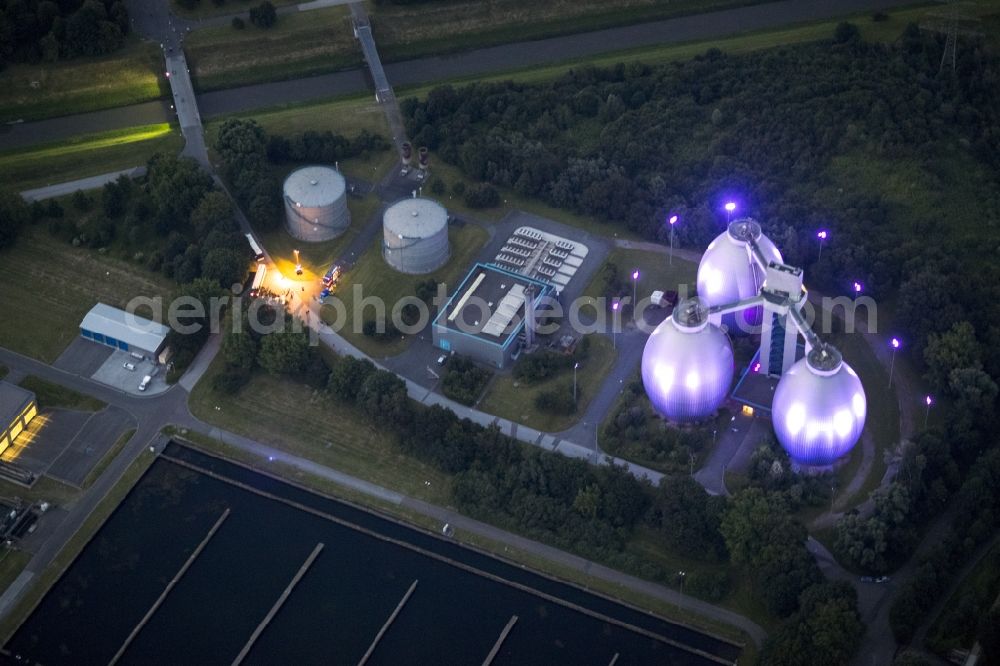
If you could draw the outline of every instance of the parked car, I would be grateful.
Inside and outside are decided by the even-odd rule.
[[[146,375],[140,383],[138,387],[138,391],[145,391],[149,383],[151,382],[152,378],[150,375]]]
[[[881,584],[889,582],[890,578],[891,577],[887,576],[883,575],[884,576],[880,576],[875,579],[875,583]]]
[[[440,365],[444,365],[447,359],[447,355],[445,354],[441,354],[437,360],[437,364]]]
[[[135,371],[136,367],[133,363],[129,362],[123,362],[123,367],[127,370],[131,371]]]

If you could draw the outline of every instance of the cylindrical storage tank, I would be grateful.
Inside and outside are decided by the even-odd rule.
[[[411,162],[412,158],[412,144],[408,141],[402,143],[401,150],[401,161],[404,166],[409,166]]]
[[[401,200],[387,208],[383,217],[383,255],[387,263],[398,271],[409,274],[422,274],[432,272],[446,263],[450,255],[450,248],[448,236],[448,214],[445,208],[437,202],[427,198],[415,197]]]
[[[677,422],[697,421],[708,417],[715,412],[726,398],[734,376],[734,356],[728,336],[716,326],[710,323],[705,309],[698,299],[688,299],[678,305],[670,318],[661,323],[648,338],[642,357],[641,372],[645,390],[655,410],[666,419]]]
[[[767,261],[784,262],[776,246],[761,232],[760,225],[750,217],[731,222],[728,229],[710,243],[701,259],[697,273],[697,290],[699,298],[706,307],[731,304],[758,295],[765,278],[765,271],[752,259],[748,239],[754,238]],[[730,334],[739,335],[758,332],[762,319],[762,307],[758,306],[724,315],[721,322]]]
[[[429,152],[427,147],[420,147],[418,153],[419,164],[419,168],[426,170],[429,165]]]
[[[331,168],[322,166],[309,166],[294,171],[286,178],[283,189],[287,228],[290,234],[298,239],[309,242],[317,242],[333,239],[342,234],[350,225],[350,215],[347,204],[346,185],[344,177],[337,171]]]
[[[850,451],[860,438],[866,420],[866,397],[861,381],[853,369],[845,362],[837,349],[827,344],[818,344],[802,359],[795,363],[781,378],[775,390],[772,405],[772,419],[777,439],[793,461],[801,465],[816,466],[830,465]]]

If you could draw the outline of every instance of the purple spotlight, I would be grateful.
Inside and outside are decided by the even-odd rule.
[[[731,213],[735,211],[737,206],[735,202],[730,201],[726,203],[724,207],[727,212]]]
[[[670,225],[672,225],[676,224],[678,220],[678,216],[676,215],[672,215],[669,219],[668,221]]]
[[[821,240],[826,240],[828,236],[828,232],[826,230],[822,230],[817,233],[817,237]]]
[[[613,311],[617,311],[619,309],[620,303],[618,300],[615,300],[612,305],[612,307]]]
[[[635,269],[632,274],[632,279],[634,280],[638,280],[639,276],[639,270],[637,269]]]
[[[860,283],[856,281],[853,283],[853,287],[855,294],[857,294],[861,293],[863,287],[861,283]]]
[[[897,337],[896,339],[895,337],[891,339],[891,344],[893,348],[894,349],[898,349],[900,346],[900,342]]]
[[[925,398],[926,405],[928,406],[932,405],[933,401],[931,396],[927,395]]]

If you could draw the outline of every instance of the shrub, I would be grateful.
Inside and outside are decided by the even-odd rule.
[[[232,18],[231,24],[234,29],[241,30],[245,28],[245,22],[240,16],[236,16]]]
[[[498,206],[500,202],[500,195],[498,190],[491,185],[484,183],[479,183],[465,191],[464,200],[465,204],[470,208],[490,208]]]

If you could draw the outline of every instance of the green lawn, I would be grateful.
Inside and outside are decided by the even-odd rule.
[[[189,403],[193,413],[202,420],[355,476],[433,503],[447,504],[450,493],[450,481],[447,475],[402,453],[393,441],[393,436],[368,419],[353,405],[344,405],[292,380],[259,373],[235,396],[220,395],[212,389],[212,379],[224,367],[221,354],[192,393]]]
[[[671,265],[668,255],[647,251],[616,248],[609,253],[606,263],[613,263],[618,267],[619,273],[627,282],[631,283],[630,274],[637,268],[640,272],[640,278],[636,286],[636,295],[639,300],[646,298],[655,290],[674,291],[683,292],[683,286],[687,286],[687,292],[694,295],[697,269],[696,263],[681,259],[675,256]],[[599,270],[585,289],[584,295],[598,298],[606,295],[602,291],[602,271]]]
[[[31,553],[10,547],[4,547],[0,553],[0,594],[10,586],[28,563],[32,557]]]
[[[351,224],[342,236],[331,240],[314,243],[305,243],[294,238],[286,230],[283,224],[277,229],[259,234],[262,244],[274,261],[281,273],[289,279],[313,282],[321,278],[342,253],[345,247],[357,236],[368,221],[379,209],[381,204],[372,194],[362,199],[348,197],[348,205],[351,215]],[[301,276],[294,276],[295,267],[294,252],[297,248],[303,271]]]
[[[234,87],[267,81],[304,77],[363,65],[362,54],[353,36],[348,8],[342,6],[305,12],[294,12],[280,17],[274,27],[264,31],[249,24],[241,31],[227,25],[193,31],[186,40],[185,48],[195,88],[202,92],[216,89]]]
[[[157,45],[131,38],[121,50],[105,56],[67,60],[54,63],[34,64],[9,64],[0,74],[0,123],[21,119],[30,120],[84,112],[138,103],[166,96],[169,92],[165,77],[160,76],[163,70],[163,59]]]
[[[728,37],[677,44],[618,50],[610,49],[608,53],[564,61],[557,64],[511,70],[483,76],[473,76],[450,80],[450,84],[465,81],[494,81],[513,80],[524,83],[536,83],[548,81],[582,65],[609,67],[621,62],[641,62],[651,65],[687,60],[702,54],[710,48],[718,48],[730,54],[739,54],[783,46],[829,39],[838,23],[843,19],[813,22],[779,29],[768,30]],[[846,17],[858,25],[864,38],[873,41],[894,42],[909,22],[918,22],[926,16],[928,7],[917,7],[909,9],[889,11],[889,20],[874,23],[868,13]],[[400,98],[409,95],[424,96],[432,88],[446,82],[440,81],[433,84],[410,87],[400,87],[395,90]],[[979,3],[981,14],[1000,11],[1000,0],[985,0]]]
[[[451,246],[451,257],[445,266],[429,275],[417,276],[403,274],[389,268],[382,256],[382,238],[379,234],[373,243],[342,279],[336,293],[345,306],[347,318],[339,332],[347,340],[370,356],[377,358],[393,356],[404,351],[409,346],[409,339],[403,336],[389,341],[380,341],[364,336],[360,329],[361,324],[354,325],[353,311],[355,302],[353,289],[356,284],[363,288],[363,296],[377,296],[385,302],[387,316],[399,298],[414,294],[416,284],[429,278],[452,287],[464,276],[472,260],[487,240],[487,232],[481,228],[472,224],[448,229]],[[321,309],[321,317],[331,326],[336,320],[336,310],[328,304]],[[371,318],[374,312],[373,308],[367,308],[364,314]]]
[[[30,316],[0,316],[0,338],[3,346],[49,363],[55,360],[68,343],[78,336],[79,323],[86,312],[98,301],[122,308],[134,296],[165,297],[172,293],[173,287],[168,279],[127,262],[111,258],[92,250],[76,248],[53,238],[43,229],[27,228],[12,248],[0,252],[0,312],[15,313],[30,308]]]
[[[152,454],[144,453],[127,468],[119,480],[99,503],[77,531],[69,540],[47,568],[32,580],[25,593],[18,602],[0,621],[0,642],[7,642],[22,622],[27,618],[50,588],[77,557],[86,545],[124,498],[155,459]]]
[[[572,382],[573,370],[571,366],[545,381],[532,384],[521,384],[509,373],[499,374],[489,386],[486,395],[478,405],[481,410],[546,432],[558,432],[567,429],[577,422],[614,364],[617,354],[606,335],[590,335],[590,349],[588,357],[581,363],[577,375],[579,404],[576,414],[566,415],[557,415],[538,410],[535,406],[536,396],[542,392],[553,389]]]
[[[104,455],[98,463],[88,474],[84,481],[83,486],[84,489],[89,488],[92,483],[101,476],[111,462],[121,451],[132,438],[137,431],[134,429],[130,429],[121,434],[114,444]]]
[[[15,192],[144,165],[156,153],[177,153],[183,146],[183,138],[177,128],[164,123],[76,136],[65,141],[0,153],[0,181]]]
[[[18,384],[23,388],[27,389],[35,393],[37,400],[40,409],[55,408],[62,408],[95,412],[107,407],[105,403],[95,398],[77,392],[73,390],[47,381],[35,376],[27,376]]]
[[[317,102],[291,104],[284,107],[252,111],[216,117],[205,124],[206,144],[212,145],[223,122],[230,118],[252,118],[269,133],[289,135],[307,130],[336,132],[349,137],[364,129],[386,136],[388,129],[383,112],[369,94],[360,96]]]

